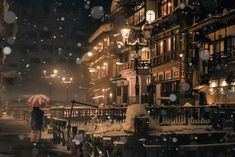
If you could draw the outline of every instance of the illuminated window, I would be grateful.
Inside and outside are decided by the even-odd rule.
[[[151,77],[149,77],[151,76],[147,77],[146,82],[146,83],[148,86],[151,82]]]
[[[158,73],[158,81],[164,81],[164,74],[165,73],[162,72]]]
[[[171,13],[172,11],[172,5],[171,0],[162,0],[161,3],[161,15],[164,16],[165,16]]]
[[[213,45],[210,45],[210,49],[209,52],[210,50],[210,54],[211,56],[214,52],[214,48]]]
[[[165,74],[165,80],[170,80],[171,78],[171,71],[166,71]]]
[[[146,14],[146,20],[150,23],[154,21],[155,19],[155,12],[152,10],[148,10]]]
[[[171,51],[171,38],[168,38],[167,41],[167,50],[170,51]]]
[[[173,72],[173,78],[175,79],[179,78],[179,69],[175,70]]]
[[[145,8],[143,8],[141,9],[134,14],[134,24],[138,24],[143,21],[144,21],[145,17]]]
[[[219,52],[224,52],[224,40],[220,41],[219,40],[218,46],[219,44],[218,51]]]
[[[162,41],[160,41],[160,55],[163,54],[164,50],[164,42]]]
[[[173,36],[173,41],[172,46],[173,50],[176,50],[176,38],[177,37]]]

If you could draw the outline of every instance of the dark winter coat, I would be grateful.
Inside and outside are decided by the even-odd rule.
[[[37,107],[34,107],[31,114],[31,129],[34,130],[42,130],[43,120],[44,112]]]

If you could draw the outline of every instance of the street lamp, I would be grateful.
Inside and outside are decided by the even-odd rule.
[[[136,72],[136,77],[135,88],[136,98],[138,98],[139,98],[137,102],[137,99],[136,100],[136,102],[141,104],[141,97],[139,93],[139,80],[138,75],[139,67],[141,67],[143,65],[151,65],[148,63],[144,63],[144,61],[141,61],[138,55],[138,53],[140,49],[140,47],[147,47],[148,45],[148,40],[150,39],[152,33],[152,29],[153,29],[152,25],[148,23],[145,23],[142,27],[142,28],[135,27],[131,26],[126,27],[122,29],[121,30],[121,34],[124,42],[126,46],[135,46],[135,50],[136,54],[134,58],[134,69]],[[138,37],[138,38],[134,44],[128,42],[129,36],[130,36],[131,28],[134,30],[141,31],[142,31],[144,37],[147,41],[146,43],[140,43],[140,38],[142,37]]]
[[[48,75],[46,70],[43,70],[44,77],[42,78],[49,79],[49,95],[52,100],[52,78],[59,78],[58,74],[58,70],[56,69],[54,69],[52,74],[50,74]]]
[[[72,83],[73,82],[73,78],[71,76],[68,81],[65,77],[62,77],[62,81],[64,85],[65,83],[66,87],[66,102],[68,106],[68,102],[70,101],[68,101],[69,97],[68,85]]]

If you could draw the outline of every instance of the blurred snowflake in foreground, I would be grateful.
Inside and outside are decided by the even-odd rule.
[[[16,16],[14,12],[10,11],[8,11],[4,17],[4,21],[9,24],[11,24],[15,22],[16,18]]]
[[[3,53],[6,55],[10,55],[12,51],[10,47],[7,46],[3,48]]]
[[[177,100],[177,96],[174,94],[170,94],[169,98],[171,99],[169,100],[173,102]]]
[[[77,57],[76,62],[77,64],[81,64],[82,63],[82,59],[78,58]]]
[[[102,6],[96,6],[92,8],[90,13],[92,17],[92,18],[96,19],[100,19],[104,14],[104,11]]]
[[[16,37],[11,36],[7,38],[7,42],[12,45],[13,43],[14,45]]]
[[[200,59],[205,61],[209,60],[210,56],[210,52],[207,50],[203,50],[199,52]]]

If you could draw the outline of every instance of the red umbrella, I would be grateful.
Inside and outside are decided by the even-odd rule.
[[[37,95],[32,95],[27,101],[27,105],[31,107],[43,107],[47,104],[49,103],[50,99],[50,98],[45,95],[41,94],[35,94]]]

